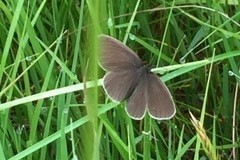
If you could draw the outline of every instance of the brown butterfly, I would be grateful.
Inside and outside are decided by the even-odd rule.
[[[161,81],[159,77],[152,72],[151,72],[149,67],[144,64],[135,52],[119,41],[109,36],[104,35],[100,35],[99,38],[101,50],[100,60],[100,64],[103,69],[107,71],[107,72],[103,79],[103,85],[104,89],[110,98],[114,101],[119,102],[127,99],[127,104],[126,111],[130,117],[137,120],[141,120],[145,115],[147,111],[151,117],[158,120],[170,119],[175,115],[176,111],[174,102],[171,94],[165,84]]]

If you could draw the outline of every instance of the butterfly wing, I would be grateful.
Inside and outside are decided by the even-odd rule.
[[[105,91],[112,100],[118,102],[128,98],[133,92],[136,86],[139,82],[140,77],[138,76],[137,75],[135,70],[120,70],[122,71],[115,72],[111,72],[111,71],[106,74],[103,79],[103,86]]]
[[[168,89],[164,83],[162,82],[158,76],[150,72],[147,76],[148,82],[147,93],[147,108],[150,116],[155,119],[160,120],[169,119],[173,117],[175,115],[176,111],[174,102],[170,93]]]
[[[172,118],[175,114],[176,111],[174,102],[170,93],[168,89],[164,83],[160,80],[158,76],[150,72],[145,74],[142,74],[142,75],[139,80],[138,85],[137,83],[136,88],[133,93],[129,98],[128,103],[126,110],[126,111],[130,117],[137,120],[141,120],[145,115],[146,111],[148,111],[150,116],[155,119],[160,120],[168,119]]]
[[[141,60],[138,56],[138,55],[125,45],[123,44],[119,41],[109,36],[103,35],[99,35],[101,53],[100,58],[100,64],[102,68],[108,71],[116,71],[123,70],[136,69],[143,64]]]
[[[101,67],[109,72],[104,76],[103,81],[103,86],[106,92],[113,101],[121,101],[128,98],[132,93],[138,83],[139,77],[137,73],[138,68],[142,66],[143,64],[141,60],[136,53],[135,53],[129,48],[125,45],[123,44],[119,41],[109,36],[104,35],[100,35],[99,37],[101,49],[100,62]]]
[[[136,88],[132,94],[129,98],[127,104],[126,111],[131,118],[137,120],[141,120],[145,115],[147,108],[147,97],[148,99],[147,92],[147,87],[148,83],[146,77],[146,75],[142,75],[141,79],[140,79],[138,84],[137,84]]]

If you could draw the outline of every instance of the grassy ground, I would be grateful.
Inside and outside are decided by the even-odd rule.
[[[81,1],[63,1],[51,0],[35,1],[14,0],[5,2],[0,1],[0,94],[1,98],[0,111],[0,159],[28,159],[57,160],[76,159],[164,159],[237,159],[239,155],[239,116],[239,79],[240,41],[239,29],[240,7],[237,1],[229,0],[229,4],[222,2],[188,0],[173,1],[107,0],[95,1],[91,0]],[[169,88],[174,98],[177,109],[175,117],[168,121],[156,121],[147,116],[142,121],[136,121],[129,118],[125,112],[125,102],[118,104],[111,102],[104,92],[101,85],[104,72],[98,65],[98,57],[99,53],[97,35],[103,33],[121,40],[138,53],[142,60],[154,67],[153,71],[159,75]]]

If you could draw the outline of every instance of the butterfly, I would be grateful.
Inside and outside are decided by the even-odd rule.
[[[151,68],[144,64],[137,54],[128,47],[116,39],[106,35],[100,35],[99,40],[101,52],[99,60],[101,67],[107,72],[103,78],[103,87],[110,99],[116,102],[120,102],[127,99],[126,113],[133,119],[137,120],[141,120],[145,115],[147,111],[151,118],[158,120],[171,119],[175,115],[176,111],[175,104],[171,95],[171,94],[166,86],[160,79],[157,75],[151,72]]]

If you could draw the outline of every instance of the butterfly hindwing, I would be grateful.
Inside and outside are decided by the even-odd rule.
[[[139,76],[138,78],[135,70],[121,70],[123,71],[115,72],[111,72],[111,71],[107,73],[106,74],[103,79],[103,85],[105,90],[111,99],[118,102],[127,99],[132,94],[136,86],[139,82],[138,82],[140,78]]]
[[[132,94],[129,98],[127,104],[126,111],[130,117],[137,120],[141,120],[145,115],[147,107],[147,100],[148,96],[146,91],[147,89],[147,81],[146,77],[141,77],[138,84]]]

